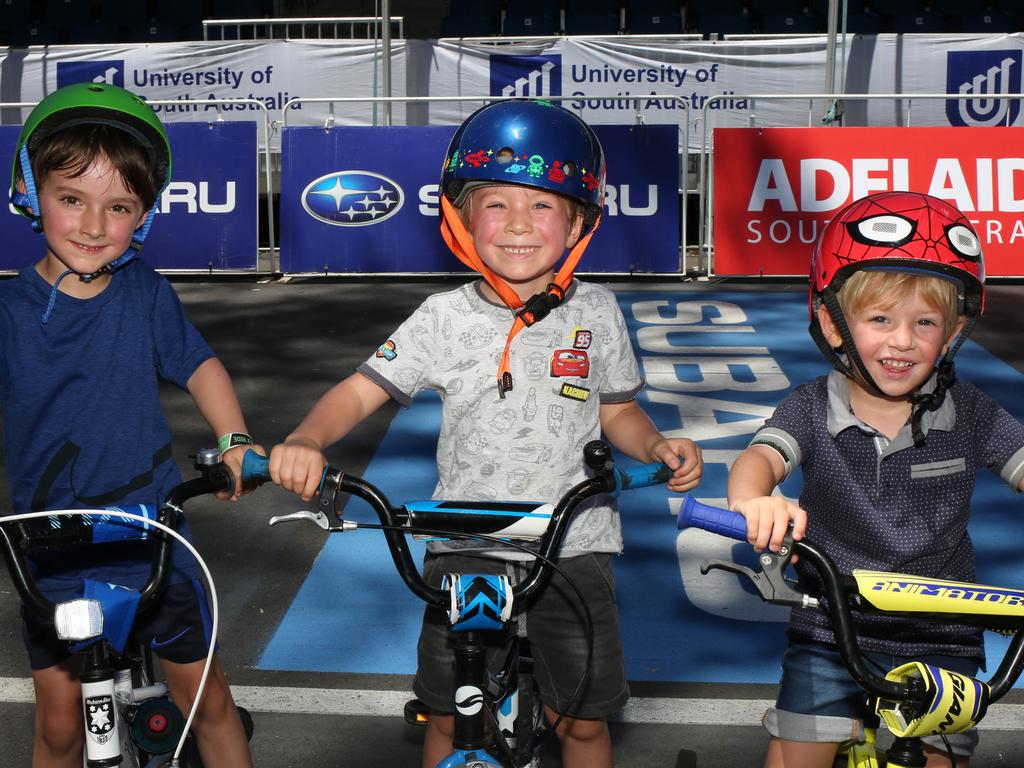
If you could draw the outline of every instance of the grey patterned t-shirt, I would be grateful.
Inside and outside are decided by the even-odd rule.
[[[644,386],[614,294],[604,287],[574,281],[564,302],[541,321],[519,332],[511,345],[510,362],[514,385],[502,400],[498,392],[496,374],[514,314],[506,307],[487,300],[477,282],[430,296],[359,369],[405,407],[422,389],[436,389],[444,404],[437,450],[438,479],[434,499],[556,501],[566,490],[587,476],[581,447],[600,435],[599,404],[631,401]],[[577,510],[560,553],[562,557],[592,552],[619,552],[623,548],[618,512],[610,497],[597,497]],[[491,543],[431,542],[431,551],[468,547],[494,549]],[[505,549],[503,556],[516,557]]]

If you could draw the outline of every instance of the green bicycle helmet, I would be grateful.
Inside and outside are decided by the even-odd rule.
[[[46,139],[63,130],[82,125],[105,125],[124,131],[141,146],[149,157],[160,191],[168,184],[171,173],[171,152],[169,139],[163,126],[151,107],[138,96],[120,87],[97,83],[78,83],[61,88],[46,97],[32,110],[24,124],[17,142],[11,178],[10,199],[13,206],[30,220],[34,231],[43,233],[36,183],[32,171],[31,156]],[[135,232],[125,253],[92,274],[76,273],[81,281],[88,282],[127,263],[139,253],[152,223],[159,203],[159,192],[143,223]],[[57,281],[42,322],[47,322],[56,296],[57,284],[74,270],[68,269]],[[24,192],[19,189],[19,181],[24,181]]]

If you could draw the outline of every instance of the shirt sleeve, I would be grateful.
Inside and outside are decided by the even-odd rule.
[[[161,378],[173,383],[182,389],[186,389],[188,381],[202,363],[216,355],[199,332],[187,318],[179,298],[170,283],[160,276],[152,309],[153,315],[154,348],[156,357],[155,364]]]
[[[789,476],[793,470],[802,464],[806,448],[810,445],[814,415],[814,399],[816,395],[816,383],[799,386],[779,404],[772,416],[767,419],[764,425],[754,436],[749,445],[763,445],[776,451],[783,460],[785,469],[785,478]]]
[[[1024,476],[1024,426],[991,397],[972,385],[966,385],[961,382],[956,387],[970,387],[976,394],[975,421],[972,431],[979,443],[980,463],[987,467],[1016,491]]]
[[[357,370],[382,388],[403,407],[408,407],[417,393],[431,386],[436,357],[435,353],[437,334],[437,302],[435,297],[429,297],[411,316],[396,329]]]
[[[608,305],[603,311],[608,327],[608,342],[603,352],[605,367],[605,374],[599,394],[601,404],[623,403],[633,400],[644,387],[645,382],[641,374],[629,336],[625,320],[614,296],[610,291],[602,291]]]

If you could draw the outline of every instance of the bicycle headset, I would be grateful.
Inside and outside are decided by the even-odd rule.
[[[517,317],[508,335],[497,376],[500,396],[513,388],[509,362],[511,341],[524,328],[538,322],[563,301],[578,262],[600,222],[605,191],[605,161],[601,144],[591,128],[573,112],[545,100],[509,99],[488,104],[468,116],[453,136],[446,154],[440,182],[441,235],[447,245],[462,263],[478,272]],[[546,290],[523,302],[515,291],[482,261],[456,209],[461,208],[474,188],[498,184],[513,184],[560,194],[581,204],[583,215],[582,233]]]
[[[925,443],[920,421],[924,412],[937,410],[956,379],[953,358],[972,330],[984,307],[984,265],[980,239],[967,217],[947,202],[925,194],[909,192],[883,192],[856,200],[844,208],[829,222],[816,242],[811,259],[809,300],[811,336],[834,368],[847,376],[860,380],[873,395],[884,396],[859,356],[838,300],[838,292],[849,277],[859,270],[887,270],[914,273],[951,280],[957,285],[965,321],[964,327],[938,364],[936,386],[932,393],[911,395],[913,407],[911,423],[915,447]],[[837,350],[826,339],[816,314],[819,306],[825,306],[842,339],[842,347]]]
[[[113,271],[127,263],[138,254],[148,233],[159,203],[159,195],[171,177],[171,148],[165,129],[151,107],[135,94],[116,86],[96,83],[81,83],[63,87],[44,98],[30,113],[18,137],[13,165],[10,195],[11,204],[23,215],[30,219],[34,232],[43,233],[36,183],[31,166],[31,156],[46,139],[63,130],[82,125],[107,125],[124,131],[145,150],[154,174],[159,181],[158,194],[142,225],[136,229],[126,252],[95,272],[87,274],[76,273],[81,281],[88,282],[103,274]],[[68,268],[55,283],[49,307],[44,315],[44,323],[48,319],[60,280],[74,271]],[[24,193],[18,187],[19,179],[24,181]]]

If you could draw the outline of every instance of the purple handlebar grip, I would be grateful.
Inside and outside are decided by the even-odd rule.
[[[687,495],[678,518],[678,528],[695,527],[740,541],[747,541],[747,528],[745,519],[740,513],[707,505],[698,501],[691,496]]]

